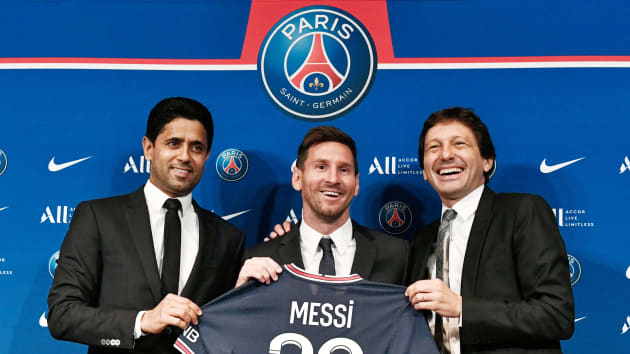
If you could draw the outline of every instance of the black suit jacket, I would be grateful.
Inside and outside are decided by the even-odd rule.
[[[133,334],[136,315],[141,310],[150,310],[161,301],[161,286],[143,187],[132,194],[80,203],[76,209],[68,232],[63,242],[51,290],[48,297],[49,311],[48,318],[49,330],[55,338],[89,344],[89,353],[109,353],[124,349],[137,353],[176,353],[173,344],[179,331],[168,329],[158,335],[147,335],[134,342]],[[181,294],[201,306],[234,286],[243,252],[244,233],[193,202],[199,221],[199,251],[190,276]]]
[[[364,278],[372,281],[404,285],[408,261],[409,248],[407,241],[387,235],[381,232],[366,228],[353,221],[353,236],[356,241],[356,250],[352,266],[351,273],[360,275]],[[291,229],[286,235],[258,245],[246,250],[244,259],[255,257],[270,257],[280,264],[293,263],[299,267],[304,267],[300,249],[299,223]]]
[[[539,196],[524,194],[495,194],[486,186],[475,215],[465,255],[461,284],[463,322],[460,331],[462,353],[561,353],[559,339],[567,339],[572,335],[574,327],[574,303],[570,280],[566,250],[553,213],[547,203]],[[427,260],[437,235],[439,220],[417,233],[412,242],[412,281],[428,278]]]

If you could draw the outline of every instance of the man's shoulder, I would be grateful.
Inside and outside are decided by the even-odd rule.
[[[360,224],[353,220],[352,220],[354,232],[361,234],[377,242],[389,245],[393,247],[407,247],[407,241],[401,238],[393,236],[377,230],[369,228]]]
[[[134,191],[134,192],[126,194],[107,197],[92,199],[83,201],[78,204],[77,208],[84,206],[89,206],[96,210],[116,210],[121,206],[127,204],[135,198],[142,198],[142,195],[138,195],[138,190]]]
[[[502,208],[505,206],[526,206],[547,205],[547,202],[540,196],[536,194],[524,193],[498,193],[494,196],[497,207]]]

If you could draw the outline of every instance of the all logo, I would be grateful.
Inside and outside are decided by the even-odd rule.
[[[60,205],[51,207],[47,205],[40,219],[40,223],[48,222],[52,224],[65,224],[69,223],[73,215],[75,208],[67,206]]]
[[[595,223],[593,220],[588,218],[586,209],[573,209],[557,208],[553,208],[552,210],[555,216],[560,227],[569,227],[573,228],[594,227]]]
[[[145,159],[144,155],[139,156],[136,162],[130,154],[129,158],[124,167],[123,174],[130,171],[135,174],[150,173],[151,161]]]
[[[216,161],[216,170],[219,176],[224,180],[231,182],[237,181],[243,178],[246,174],[248,170],[248,160],[246,155],[241,151],[237,149],[227,149],[219,154]]]
[[[59,257],[59,251],[57,251],[51,256],[48,262],[48,268],[51,278],[54,278],[54,274],[56,270],[57,266],[57,262]]]
[[[386,156],[380,159],[378,157],[374,157],[372,162],[370,165],[368,173],[370,175],[374,173],[381,175],[421,175],[422,171],[419,166],[417,157],[406,157]]]
[[[581,276],[582,272],[581,266],[578,260],[574,256],[570,255],[568,255],[569,268],[570,272],[570,281],[572,286],[574,286],[579,280]]]
[[[299,220],[298,219],[296,214],[293,208],[291,208],[285,220],[294,224],[297,224]]]
[[[7,167],[8,161],[6,154],[1,150],[0,151],[0,175],[1,175],[5,172]]]
[[[619,171],[619,174],[622,174],[629,170],[630,170],[630,160],[627,155],[625,157],[622,163],[621,164]],[[1,170],[0,173],[1,175]]]
[[[373,82],[377,64],[377,57],[374,44],[366,28],[354,17],[348,13],[337,8],[325,6],[311,6],[294,11],[283,18],[272,28],[263,42],[258,59],[260,77],[265,91],[274,104],[283,111],[298,119],[314,121],[323,121],[336,118],[352,110],[367,94]]]
[[[382,229],[390,234],[401,234],[408,230],[412,222],[412,213],[410,208],[405,203],[398,201],[391,201],[382,206],[379,212],[379,222]]]

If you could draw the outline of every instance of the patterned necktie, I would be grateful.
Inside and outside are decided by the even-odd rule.
[[[448,267],[448,245],[450,238],[450,224],[457,214],[453,209],[447,209],[444,213],[438,231],[436,250],[436,278],[442,280],[447,286],[449,285],[448,270],[444,271],[445,263]],[[443,321],[442,316],[436,313],[435,316],[435,324],[434,337],[440,353],[446,353],[448,352],[444,346],[443,335]]]
[[[332,246],[333,242],[332,239],[321,237],[319,244],[323,252],[322,258],[320,262],[319,273],[323,275],[336,275],[335,268],[334,259],[332,251]]]
[[[162,288],[162,295],[164,296],[169,293],[178,294],[181,244],[181,223],[179,218],[178,211],[181,207],[180,200],[171,198],[173,199],[167,199],[163,206],[167,211],[165,219],[164,236],[164,247],[161,278]]]

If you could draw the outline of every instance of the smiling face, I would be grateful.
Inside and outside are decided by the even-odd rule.
[[[451,207],[456,203],[485,182],[484,173],[491,170],[493,163],[493,158],[483,158],[473,131],[465,125],[456,121],[448,121],[435,125],[427,131],[424,146],[424,163],[423,176],[432,186],[436,190],[442,201],[447,207]]]
[[[355,172],[355,168],[353,160],[353,155],[349,147],[341,143],[329,141],[312,145],[308,148],[307,155],[302,167],[296,167],[293,172],[292,183],[294,189],[302,192],[303,206],[303,217],[306,223],[316,230],[325,234],[335,230],[346,222],[349,217],[349,206],[354,196],[358,195],[359,187],[359,176]]]
[[[191,192],[201,179],[206,161],[209,156],[209,152],[205,128],[199,121],[182,118],[175,118],[164,126],[153,143],[146,137],[142,138],[145,158],[151,161],[151,167],[150,182],[171,197],[183,196]]]

